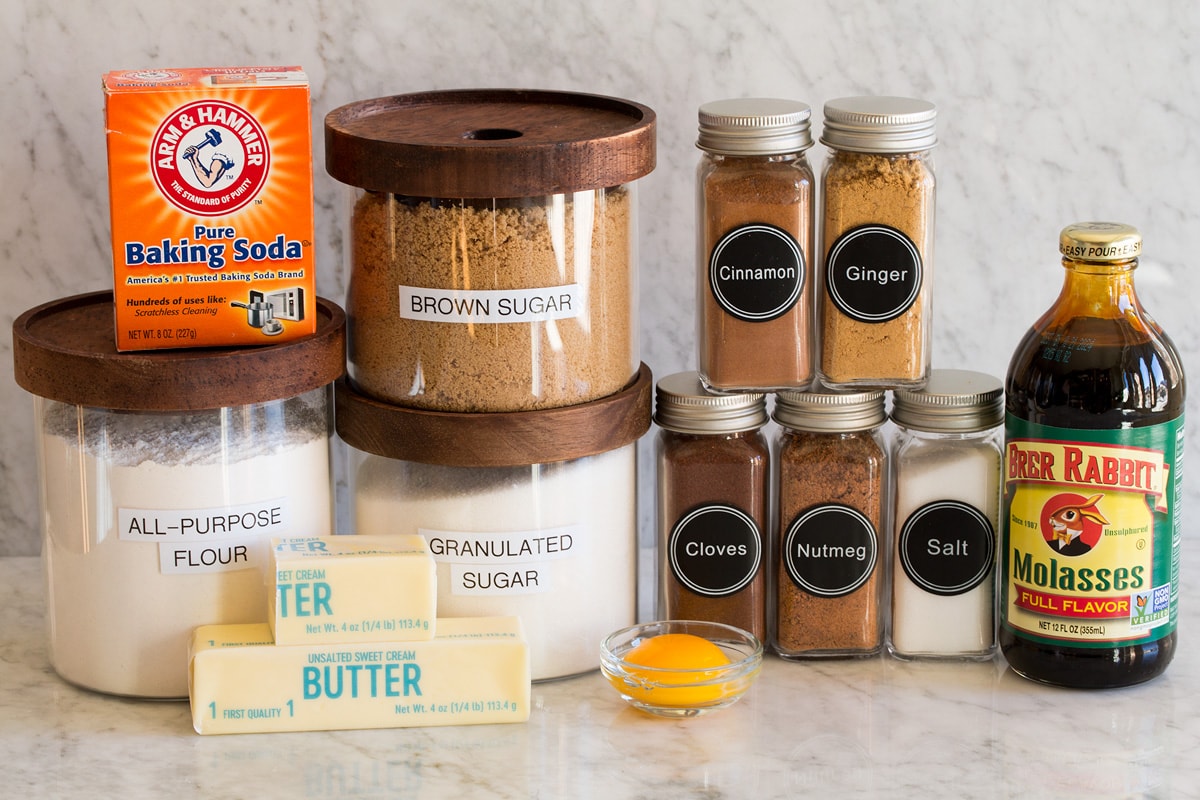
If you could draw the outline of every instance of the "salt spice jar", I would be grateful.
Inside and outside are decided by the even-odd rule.
[[[34,395],[35,431],[38,448],[50,662],[64,680],[100,692],[143,698],[186,698],[188,693],[188,643],[194,627],[207,624],[260,622],[265,618],[268,594],[265,572],[270,537],[327,535],[333,532],[333,497],[330,461],[334,380],[344,372],[345,316],[336,304],[317,298],[317,333],[273,346],[116,352],[111,291],[64,298],[26,311],[14,323],[14,370],[18,384]]]
[[[355,388],[377,399],[406,407],[453,412],[505,412],[551,408],[592,401],[620,391],[636,376],[640,361],[637,337],[637,182],[655,166],[655,112],[640,104],[602,96],[559,92],[490,89],[425,92],[359,101],[335,109],[325,117],[327,171],[353,190],[353,206],[348,233],[348,371]]]
[[[775,551],[775,618],[772,648],[785,660],[830,656],[859,657],[879,653],[883,644],[886,561],[882,554],[888,521],[888,457],[880,428],[887,419],[882,390],[850,393],[782,392],[777,395],[773,418],[781,426],[775,449],[779,535]]]
[[[888,652],[903,659],[928,657],[989,659],[996,651],[995,572],[1000,495],[1003,388],[999,378],[975,371],[934,369],[924,390],[896,390],[891,416],[898,429],[891,446],[894,493],[894,528],[891,577],[891,618]]]
[[[697,333],[699,374],[706,387],[715,392],[749,392],[805,388],[813,378],[813,309],[814,177],[805,153],[812,146],[809,106],[801,102],[767,97],[713,101],[700,106],[698,146],[703,152],[697,171]]]
[[[766,605],[769,468],[769,447],[761,428],[769,421],[763,393],[716,395],[706,391],[696,372],[680,372],[661,379],[657,384],[655,420],[660,429],[655,444],[656,486],[656,513],[659,556],[660,618],[720,622],[749,631],[761,640],[766,640]]]
[[[907,97],[845,97],[825,103],[821,142],[830,150],[821,176],[821,236],[823,252],[819,308],[820,348],[819,379],[824,386],[835,390],[908,387],[917,389],[927,381],[930,365],[936,180],[930,151],[936,143],[936,107],[927,101]]]

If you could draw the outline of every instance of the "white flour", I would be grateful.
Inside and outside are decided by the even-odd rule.
[[[636,615],[636,461],[634,444],[604,454],[554,464],[509,468],[472,468],[432,466],[364,454],[357,469],[355,491],[356,533],[363,534],[421,533],[427,538],[438,562],[438,616],[520,615],[529,644],[533,680],[572,676],[597,668],[600,641],[614,630],[634,623]]]
[[[291,400],[194,414],[146,414],[87,409],[40,399],[42,478],[50,656],[57,673],[70,682],[107,693],[152,698],[187,697],[187,641],[193,628],[202,624],[265,621],[267,598],[262,565],[269,536],[328,535],[332,526],[328,425],[319,407],[326,389]],[[177,556],[177,531],[153,536],[154,525],[164,529],[181,518],[190,519],[193,556]],[[259,516],[247,526],[229,521],[228,509],[257,509]],[[151,532],[129,541],[130,518]],[[222,566],[218,552],[233,561]],[[304,404],[316,395],[317,408]]]

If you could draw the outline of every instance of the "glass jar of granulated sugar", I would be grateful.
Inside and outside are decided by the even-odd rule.
[[[262,568],[271,536],[330,534],[333,525],[330,455],[332,383],[344,370],[344,313],[335,305],[319,299],[316,334],[270,347],[116,352],[111,292],[74,296],[29,310],[13,323],[16,382],[35,395],[50,659],[57,673],[73,684],[112,694],[148,698],[185,698],[188,693],[187,638],[200,624],[255,622],[266,619],[267,589]]]
[[[438,612],[440,616],[518,615],[524,623],[534,681],[558,678],[595,670],[598,642],[610,631],[636,623],[637,566],[636,443],[650,425],[651,376],[643,364],[634,383],[599,401],[533,412],[474,414],[414,410],[379,402],[355,390],[344,380],[336,384],[337,431],[350,448],[350,474],[355,532],[359,534],[422,534],[437,560]]]
[[[891,447],[894,493],[894,535],[892,541],[890,654],[902,658],[945,658],[988,659],[996,652],[995,572],[1000,495],[1003,388],[1000,379],[975,371],[934,369],[923,390],[897,390],[893,395],[892,419],[898,428]]]
[[[361,101],[333,110],[325,119],[328,174],[355,189],[348,234],[349,375],[355,388],[371,397],[407,407],[456,412],[493,412],[544,409],[591,401],[620,391],[636,374],[640,358],[636,335],[636,180],[651,172],[655,163],[655,114],[643,105],[608,97],[540,91],[481,90],[419,93]]]

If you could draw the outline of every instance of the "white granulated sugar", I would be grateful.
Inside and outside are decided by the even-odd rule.
[[[634,623],[636,615],[636,463],[633,444],[607,453],[561,463],[509,468],[469,468],[426,465],[366,455],[357,468],[355,494],[357,534],[422,533],[428,540],[438,563],[438,616],[518,615],[522,619],[530,649],[532,678],[538,680],[569,676],[596,669],[600,641],[610,632]]]

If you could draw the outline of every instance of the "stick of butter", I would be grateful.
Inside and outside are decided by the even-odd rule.
[[[212,625],[195,628],[190,646],[189,691],[194,729],[200,734],[359,729],[525,722],[529,718],[531,678],[527,645],[519,617],[474,617],[439,619],[437,636],[430,641],[280,646],[273,644],[268,624]]]
[[[435,634],[436,606],[436,564],[423,536],[412,534],[379,536],[346,535],[323,537],[273,539],[268,579],[274,578],[274,591],[269,592],[268,620],[277,645],[430,640]]]

